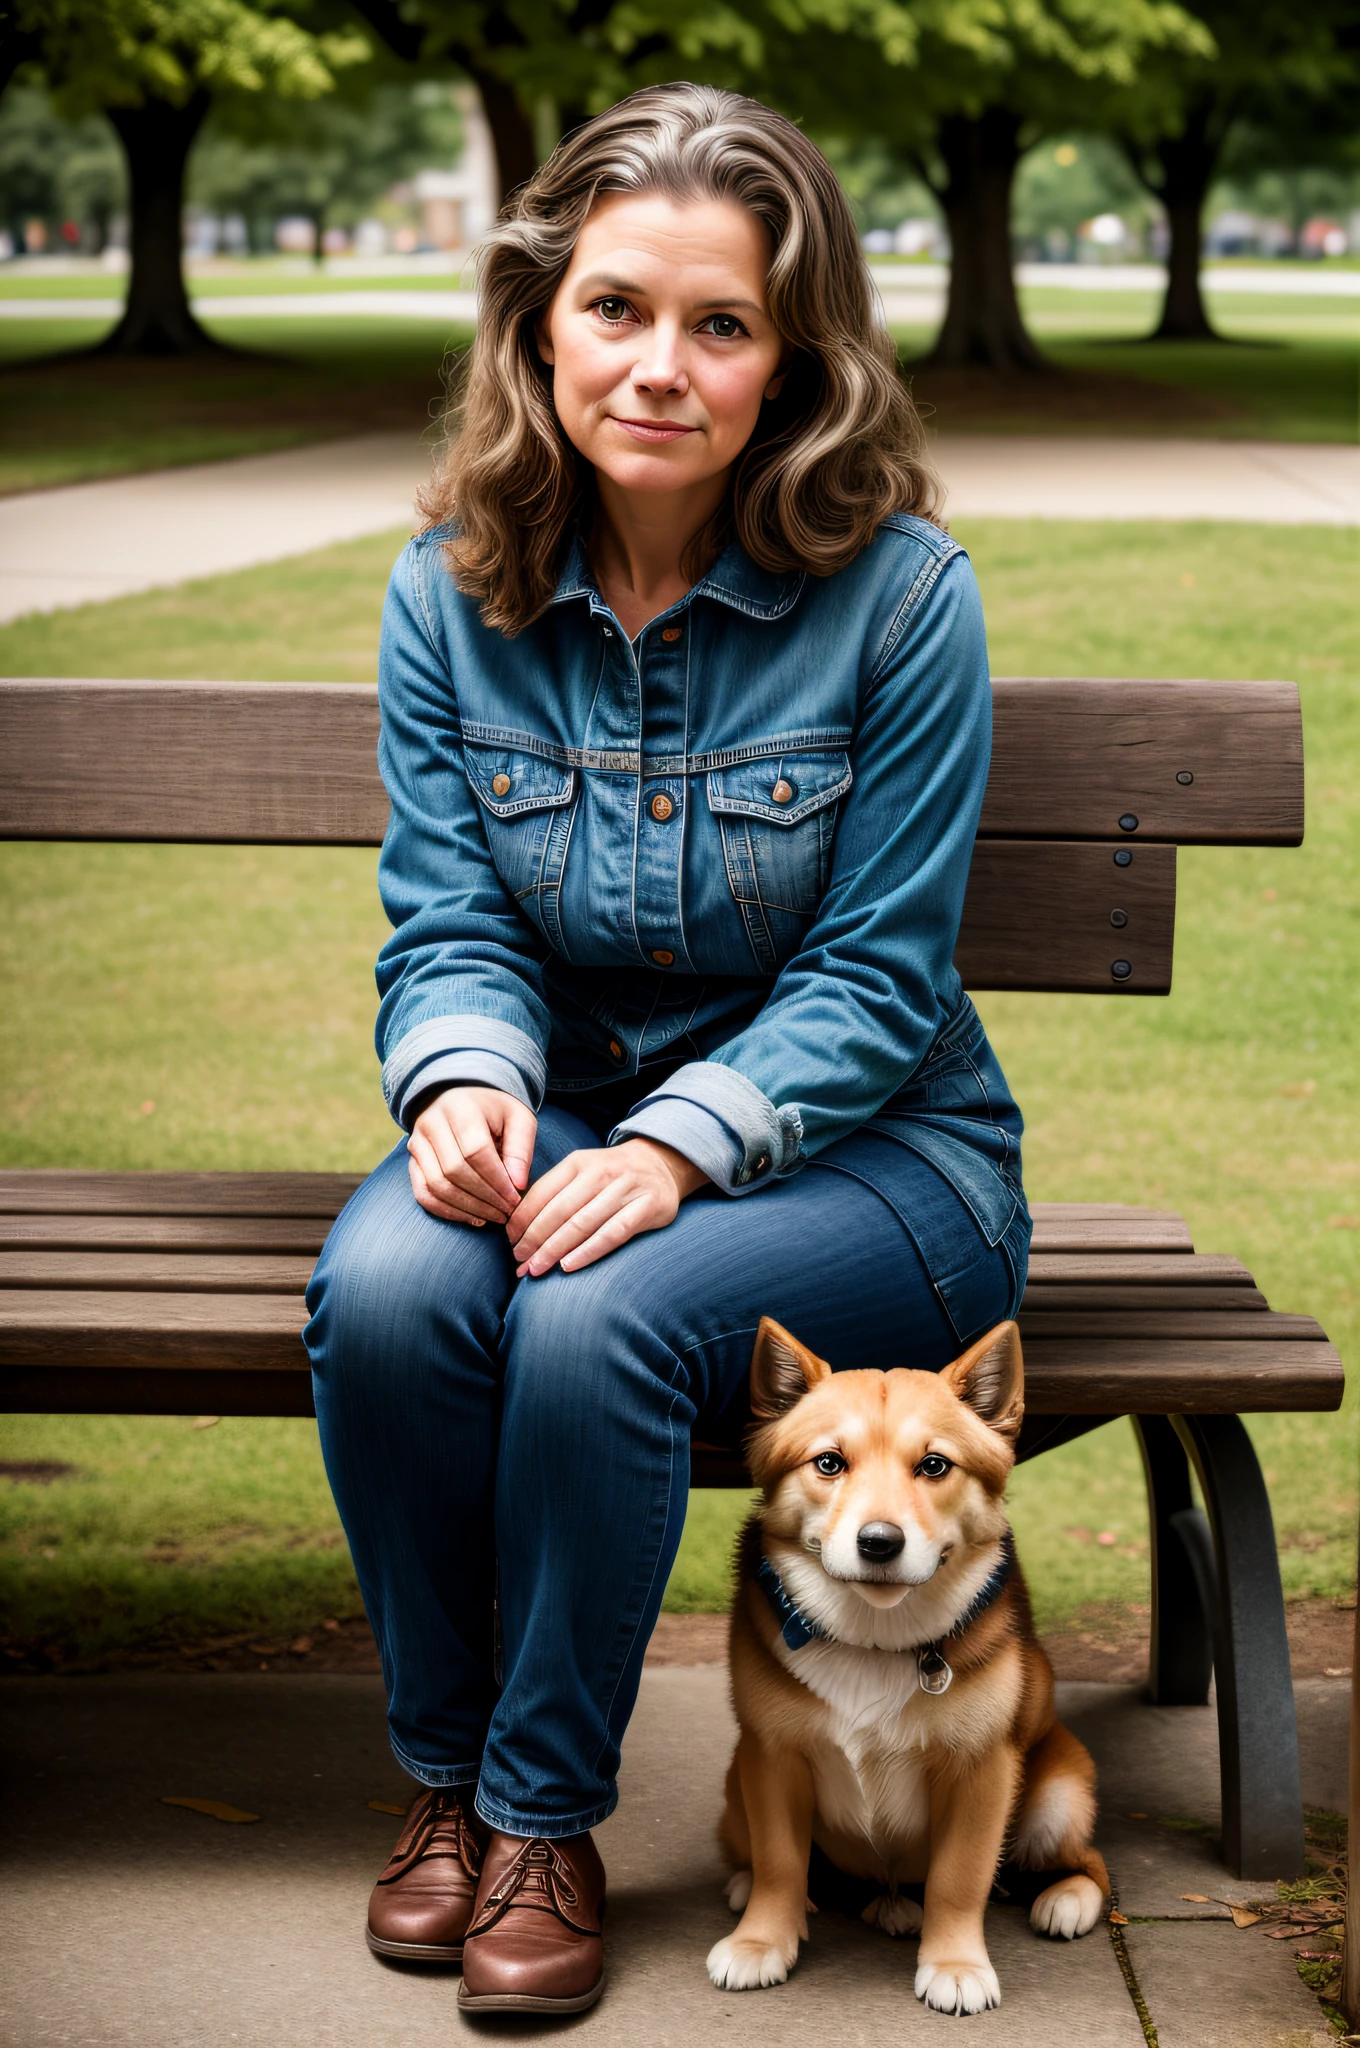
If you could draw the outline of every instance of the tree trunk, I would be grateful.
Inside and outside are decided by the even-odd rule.
[[[946,218],[952,249],[946,312],[941,330],[926,362],[933,367],[977,366],[1002,374],[1043,372],[1050,366],[1026,329],[1016,296],[1010,234],[1011,192],[1019,157],[1020,118],[1003,107],[989,107],[978,117],[951,115],[941,122],[936,139],[947,177],[939,196]]]
[[[478,89],[491,133],[496,156],[500,204],[535,173],[538,161],[533,122],[525,112],[514,89],[502,79],[464,51],[454,51],[455,55]]]
[[[189,150],[209,107],[209,93],[200,87],[182,107],[150,97],[137,107],[110,107],[105,110],[124,148],[129,172],[131,271],[124,317],[94,352],[133,356],[172,356],[217,352],[222,347],[197,323],[188,301],[182,266],[182,219],[185,172]]]
[[[1150,178],[1135,149],[1128,151],[1140,178],[1165,207],[1170,238],[1167,283],[1159,324],[1148,339],[1154,341],[1220,340],[1207,315],[1201,291],[1202,223],[1205,201],[1214,176],[1226,125],[1214,98],[1208,94],[1189,108],[1182,134],[1161,138],[1151,153],[1158,167],[1157,179]]]

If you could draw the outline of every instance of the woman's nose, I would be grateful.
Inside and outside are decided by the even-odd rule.
[[[688,388],[689,380],[678,336],[657,327],[651,331],[631,373],[634,388],[657,393],[683,394]]]

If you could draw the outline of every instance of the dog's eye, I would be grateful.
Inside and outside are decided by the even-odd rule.
[[[917,1475],[928,1480],[937,1480],[943,1478],[953,1467],[951,1461],[940,1454],[928,1454],[917,1467]]]
[[[847,1469],[847,1461],[837,1451],[828,1451],[820,1454],[813,1461],[816,1470],[823,1476],[830,1478],[838,1476]]]

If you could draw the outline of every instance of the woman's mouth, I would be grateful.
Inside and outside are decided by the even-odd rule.
[[[673,422],[647,420],[611,415],[612,420],[627,433],[640,440],[652,443],[662,443],[675,441],[697,431],[695,427]]]

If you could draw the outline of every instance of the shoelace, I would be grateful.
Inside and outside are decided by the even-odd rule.
[[[480,1873],[482,1851],[467,1823],[461,1801],[456,1794],[437,1790],[427,1794],[414,1810],[379,1882],[389,1883],[402,1876],[427,1855],[451,1854],[458,1857],[474,1882]]]
[[[470,1934],[485,1932],[517,1904],[524,1908],[551,1911],[566,1925],[581,1934],[596,1934],[598,1929],[587,1926],[573,1916],[581,1901],[565,1859],[552,1843],[539,1837],[528,1841],[497,1880],[495,1887],[483,1900]]]

